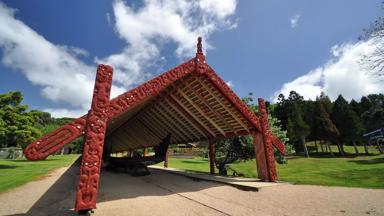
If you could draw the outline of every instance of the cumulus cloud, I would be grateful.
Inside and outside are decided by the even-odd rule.
[[[293,16],[290,20],[291,28],[293,28],[297,27],[299,20],[301,16],[300,14],[297,14]]]
[[[115,20],[115,30],[118,36],[127,43],[121,52],[102,58],[96,58],[96,62],[105,62],[114,66],[116,73],[116,79],[118,83],[128,88],[135,84],[143,81],[153,74],[146,72],[149,68],[160,64],[164,60],[161,55],[161,48],[166,43],[171,43],[176,44],[175,54],[181,58],[194,56],[197,36],[202,36],[205,40],[205,47],[210,47],[206,40],[212,33],[220,29],[232,28],[236,25],[230,20],[230,16],[235,13],[236,5],[236,0],[227,0],[223,1],[213,0],[204,0],[196,1],[182,0],[178,1],[166,0],[145,0],[142,6],[138,8],[131,6],[120,0],[116,0],[113,4],[113,9]]]
[[[368,56],[374,49],[377,43],[384,43],[384,39],[378,40],[361,41],[356,43],[347,43],[332,47],[331,52],[332,57],[326,64],[313,70],[302,76],[290,82],[284,84],[281,89],[274,94],[274,101],[276,101],[278,94],[282,93],[287,96],[292,89],[305,97],[304,98],[314,100],[322,91],[333,99],[334,101],[340,93],[349,100],[354,99],[359,100],[364,95],[384,92],[384,80],[378,79],[376,75],[367,70],[361,66],[360,61],[364,56]]]
[[[196,38],[200,35],[206,40],[214,32],[220,29],[232,28],[236,26],[229,18],[236,10],[236,0],[219,1],[215,0],[186,1],[157,0],[151,1],[145,0],[139,8],[128,5],[120,0],[115,0],[113,4],[113,16],[106,14],[106,18],[109,24],[113,26],[118,36],[126,42],[126,46],[122,48],[121,52],[104,57],[95,57],[95,63],[111,64],[114,68],[114,84],[112,88],[112,97],[122,93],[127,89],[147,79],[154,74],[145,71],[165,60],[161,53],[161,49],[165,43],[174,43],[177,47],[175,53],[179,58],[191,57],[195,51]],[[39,86],[44,97],[56,102],[64,102],[69,105],[62,109],[45,109],[57,117],[62,116],[76,117],[89,109],[94,80],[96,65],[89,65],[82,61],[81,57],[90,55],[86,50],[76,47],[65,45],[54,44],[14,17],[16,10],[9,8],[0,1],[0,48],[4,51],[1,60],[4,65],[21,72],[35,85]],[[205,41],[205,47],[210,46]]]

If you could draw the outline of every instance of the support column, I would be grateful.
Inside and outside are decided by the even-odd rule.
[[[267,168],[268,178],[263,181],[277,182],[277,175],[275,163],[274,152],[272,144],[271,135],[271,133],[269,129],[269,124],[268,119],[265,102],[262,98],[259,98],[258,101],[260,113],[260,120],[261,130],[263,140],[263,144],[265,159],[266,166],[263,167],[264,169]],[[265,162],[260,162],[263,163]]]
[[[165,153],[164,164],[164,168],[168,168],[168,146]]]
[[[211,138],[208,140],[209,144],[209,151],[210,167],[210,174],[215,174],[215,156],[214,143],[215,143],[213,139]]]
[[[95,84],[92,101],[91,108],[87,115],[87,119],[83,151],[82,159],[76,197],[75,210],[81,212],[87,211],[96,208],[96,199],[98,190],[103,148],[108,117],[108,111],[109,99],[112,82],[112,74],[113,70],[110,66],[100,65],[98,67]]]
[[[265,182],[266,182],[270,181],[269,176],[265,150],[264,145],[263,135],[261,133],[257,132],[253,132],[252,134],[253,138],[253,142],[255,154],[256,164],[258,176],[258,178]]]

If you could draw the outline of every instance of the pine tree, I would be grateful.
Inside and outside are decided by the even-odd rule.
[[[336,126],[339,130],[340,134],[339,140],[342,152],[343,150],[343,144],[347,142],[352,142],[354,145],[356,154],[359,154],[356,146],[356,142],[359,138],[363,130],[363,126],[361,120],[352,108],[344,98],[340,94],[333,105],[332,114],[332,119]]]
[[[288,119],[288,126],[287,124],[289,139],[293,141],[301,141],[304,151],[306,157],[310,157],[305,143],[305,138],[310,132],[310,128],[303,119],[302,115],[303,115],[302,111],[298,105],[297,103],[293,103],[292,106],[292,112],[289,118]]]
[[[315,103],[314,116],[314,122],[317,134],[319,139],[326,141],[336,142],[337,144],[337,140],[340,134],[337,128],[334,124],[330,118],[330,116],[324,107],[323,103],[319,100],[318,99]],[[329,151],[330,150],[331,152],[331,150],[328,144]]]

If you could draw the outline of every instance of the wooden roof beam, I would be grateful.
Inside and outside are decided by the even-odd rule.
[[[198,123],[191,120],[190,121],[191,116],[190,116],[181,110],[180,111],[180,107],[177,107],[174,103],[176,102],[170,101],[174,99],[172,99],[166,98],[165,102],[176,112],[181,116],[193,127],[198,131],[200,136],[198,136],[198,138],[205,137],[208,139],[209,137],[210,136],[206,134],[208,133],[204,131],[205,130],[201,128],[202,126]]]
[[[215,137],[215,133],[210,129],[197,117],[190,111],[188,109],[182,102],[177,99],[174,95],[170,94],[169,96],[170,101],[175,104],[179,111],[183,112],[184,114],[185,115],[190,117],[189,119],[195,122],[194,124],[202,130],[206,131],[204,133],[207,138],[211,137]]]
[[[182,131],[184,132],[182,133],[186,134],[191,140],[195,140],[193,139],[198,138],[188,127],[185,123],[180,120],[176,115],[175,117],[175,113],[169,111],[167,107],[165,107],[163,103],[159,103],[159,107],[162,108],[165,113],[166,117],[169,116],[175,120],[176,124],[184,127],[187,132]],[[191,134],[192,134],[192,136],[188,135]]]
[[[181,136],[179,132],[179,131],[169,126],[169,123],[168,123],[162,119],[162,118],[159,114],[155,112],[151,109],[147,111],[150,114],[156,118],[152,118],[159,123],[160,121],[160,124],[157,124],[161,126],[162,125],[166,127],[167,127],[168,131],[172,133],[173,137],[174,136],[178,138],[175,140],[182,141],[184,139],[182,134]]]
[[[211,123],[221,134],[225,136],[225,134],[224,130],[221,129],[209,116],[205,114],[203,110],[194,103],[184,92],[178,89],[177,92],[180,93],[183,98],[191,104],[194,108],[195,109]]]
[[[209,86],[204,83],[200,78],[195,79],[203,86],[216,101],[219,102],[220,105],[235,119],[246,131],[250,132],[249,128],[248,127],[242,120],[238,118],[238,116],[231,111],[222,100],[218,98],[216,94],[214,94],[214,93]]]
[[[171,118],[165,113],[164,114],[164,110],[159,108],[159,106],[154,106],[153,108],[156,112],[158,114],[163,117],[161,118],[164,119],[171,128],[175,129],[183,138],[183,139],[187,138],[187,140],[189,140],[194,139],[188,135],[181,127],[180,128],[176,122],[175,124],[175,120]]]
[[[233,126],[228,123],[228,122],[223,119],[222,115],[218,114],[210,105],[203,96],[202,96],[190,85],[191,84],[186,82],[185,85],[189,91],[198,97],[202,102],[216,117],[216,118],[220,119],[221,123],[225,125],[229,128],[234,132],[236,133]],[[204,86],[203,87],[204,89]]]

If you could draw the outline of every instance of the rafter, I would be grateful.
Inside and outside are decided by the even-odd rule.
[[[164,125],[169,131],[172,131],[173,136],[177,137],[178,142],[183,140],[183,135],[180,134],[180,132],[171,126],[170,126],[168,122],[163,120],[161,115],[157,113],[152,109],[151,109],[147,111],[149,112],[148,113],[155,117],[154,120],[160,122],[159,126],[160,125]]]
[[[206,115],[204,111],[193,102],[185,93],[178,89],[177,91],[185,100],[189,102],[192,106],[196,110],[210,122],[221,134],[225,136],[225,132],[207,115]]]
[[[247,131],[250,132],[249,128],[248,127],[237,115],[233,113],[223,101],[217,97],[217,96],[207,84],[203,82],[200,78],[196,78],[196,79],[209,93],[227,112]]]
[[[165,101],[167,104],[169,106],[176,112],[181,116],[193,127],[199,132],[200,136],[197,138],[201,138],[202,136],[208,138],[209,136],[201,129],[201,125],[196,125],[196,121],[195,123],[190,120],[190,116],[186,116],[188,115],[182,111],[176,105],[175,106],[173,101],[172,103],[168,97]]]
[[[228,123],[228,122],[224,120],[222,116],[215,111],[206,100],[203,96],[202,96],[191,86],[189,82],[186,82],[184,83],[186,87],[192,94],[196,95],[199,99],[205,106],[206,107],[215,115],[217,119],[220,119],[221,123],[229,128],[234,132],[236,133],[233,126]]]
[[[170,96],[171,102],[175,102],[174,103],[179,109],[181,111],[185,113],[191,117],[195,122],[195,125],[197,125],[201,128],[202,128],[206,131],[205,135],[209,137],[211,136],[214,137],[215,135],[215,133],[209,128],[196,116],[180,101],[175,96],[171,94]]]
[[[165,112],[163,113],[167,119],[168,116],[175,121],[176,127],[181,128],[184,135],[185,134],[190,140],[194,140],[196,138],[195,136],[194,138],[194,133],[190,131],[186,125],[184,125],[185,123],[181,121],[180,120],[179,118],[174,116],[175,114],[176,113],[169,112],[167,108],[164,107],[163,103],[159,103],[159,108],[163,108],[159,110],[161,110]],[[190,136],[191,133],[193,136]],[[184,131],[185,130],[187,131]]]

